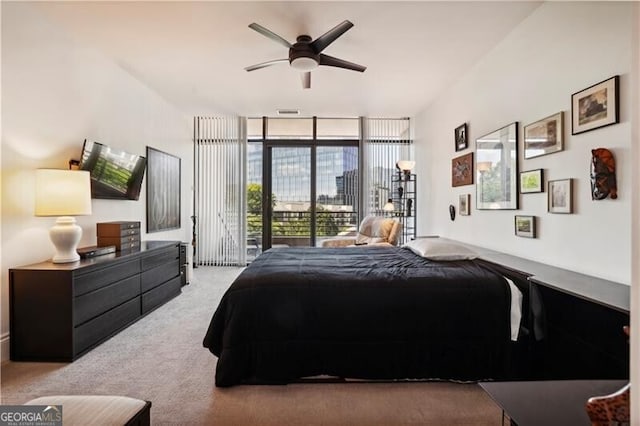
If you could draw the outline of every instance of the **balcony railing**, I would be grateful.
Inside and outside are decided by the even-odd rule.
[[[311,246],[311,212],[305,211],[274,211],[272,217],[272,246]],[[341,235],[355,235],[357,231],[358,219],[356,212],[341,212],[319,211],[316,215],[316,245],[319,246],[323,240]],[[248,239],[247,243],[249,260],[261,252],[262,242],[262,230],[261,215],[249,215],[248,224]]]

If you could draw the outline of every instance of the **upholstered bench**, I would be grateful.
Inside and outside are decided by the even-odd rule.
[[[60,395],[58,396],[45,396],[28,401],[25,405],[62,405],[63,425],[67,426],[76,425],[89,426],[93,425],[98,426],[141,426],[150,425],[150,412],[151,402],[122,396],[84,395]]]

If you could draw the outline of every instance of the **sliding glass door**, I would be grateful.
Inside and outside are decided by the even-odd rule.
[[[308,246],[312,245],[312,221],[311,174],[312,170],[311,155],[312,148],[308,146],[269,146],[269,152],[270,160],[269,164],[270,188],[268,204],[270,208],[268,213],[270,217],[271,247],[281,247]]]
[[[316,245],[321,245],[323,240],[340,235],[355,235],[358,223],[358,146],[317,146],[316,151],[316,214],[315,218],[316,240]]]
[[[340,235],[354,234],[357,226],[358,184],[358,146],[327,146],[309,143],[290,144],[270,143],[266,145],[266,183],[264,225],[264,240],[269,241],[271,247],[319,246],[324,239]]]
[[[256,254],[271,247],[320,246],[324,239],[340,235],[354,234],[358,224],[359,186],[358,168],[359,160],[359,119],[328,119],[312,118],[290,119],[264,119],[249,120],[248,177],[248,247],[254,245]],[[256,196],[261,197],[261,203],[256,202]]]

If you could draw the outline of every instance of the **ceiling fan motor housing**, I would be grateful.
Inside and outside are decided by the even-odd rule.
[[[311,45],[312,38],[307,35],[299,35],[297,40],[289,50],[289,61],[291,66],[296,69],[302,71],[309,71],[316,68],[319,64],[320,61],[319,56],[313,49]]]

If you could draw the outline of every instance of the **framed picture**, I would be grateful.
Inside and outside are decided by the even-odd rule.
[[[563,117],[563,112],[559,112],[555,114],[525,126],[524,127],[524,158],[527,159],[564,150],[563,149],[563,136],[564,132]]]
[[[525,171],[520,173],[520,191],[522,194],[531,193],[536,193],[543,192],[544,190],[543,169],[535,169],[537,170]]]
[[[619,77],[617,75],[606,80],[573,94],[572,98],[572,133],[573,135],[610,125],[615,124],[619,122]]]
[[[460,195],[459,196],[459,214],[463,216],[467,216],[470,215],[470,194],[462,194]]]
[[[572,179],[564,179],[562,180],[554,180],[548,182],[548,212],[553,213],[572,213]]]
[[[467,130],[467,124],[465,123],[456,128],[454,131],[455,141],[455,151],[460,151],[465,149],[468,147]]]
[[[476,144],[476,176],[477,180],[476,191],[476,208],[482,210],[518,209],[518,167],[517,163],[518,155],[518,126],[515,122],[477,139]]]
[[[515,215],[515,235],[522,237],[535,238],[536,236],[535,216],[531,216]]]
[[[452,159],[452,185],[453,187],[473,184],[473,152],[468,154]]]
[[[149,233],[181,228],[180,190],[181,162],[180,158],[148,146],[146,147],[147,158],[147,201],[146,205],[147,225],[147,232]]]

